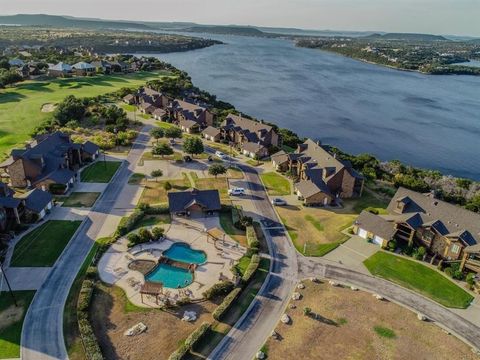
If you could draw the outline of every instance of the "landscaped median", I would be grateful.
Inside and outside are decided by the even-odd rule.
[[[474,297],[458,286],[450,280],[435,270],[414,261],[399,256],[380,251],[363,262],[372,275],[378,276],[420,293],[425,296],[447,307],[454,308],[464,308],[468,307]]]
[[[10,266],[15,267],[50,267],[54,265],[57,259],[67,245],[81,223],[81,221],[55,220],[49,220],[32,231],[23,237],[15,246],[11,260]]]
[[[99,160],[82,170],[81,175],[81,182],[100,183],[108,183],[112,178],[122,163],[119,161],[103,161]]]

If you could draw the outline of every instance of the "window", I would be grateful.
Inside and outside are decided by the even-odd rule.
[[[455,244],[453,244],[451,248],[451,252],[454,254],[458,254],[460,250],[460,246]]]

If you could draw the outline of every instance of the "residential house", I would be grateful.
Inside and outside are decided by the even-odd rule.
[[[73,65],[72,66],[72,71],[78,76],[85,76],[92,75],[96,73],[96,68],[92,65],[88,63],[84,62],[79,62]]]
[[[139,104],[139,108],[142,113],[147,114],[153,114],[153,112],[158,108],[153,105],[147,102],[143,102]]]
[[[14,58],[9,60],[8,63],[11,67],[23,67],[25,65],[24,61],[18,58]]]
[[[294,184],[294,188],[298,197],[303,200],[304,204],[314,206],[335,204],[338,198],[349,198],[361,196],[363,190],[364,180],[363,176],[354,170],[349,162],[337,159],[336,155],[329,152],[328,148],[324,147],[320,144],[308,139],[304,143],[299,145],[296,151],[288,154],[282,150],[272,156],[272,162],[277,171],[285,172],[287,171],[297,180]]]
[[[19,224],[23,222],[30,222],[42,219],[53,206],[53,197],[50,193],[38,189],[34,189],[24,194],[15,195],[15,191],[9,188],[7,184],[0,183],[0,207],[4,209],[3,212],[5,216],[5,222],[2,227],[4,231],[12,228],[15,224]]]
[[[437,259],[442,259],[446,261],[460,261],[462,269],[466,269],[480,273],[480,214],[472,212],[457,206],[438,199],[431,193],[424,194],[403,188],[399,188],[389,204],[385,215],[376,215],[362,212],[355,222],[354,229],[355,233],[363,238],[371,239],[376,243],[382,246],[386,246],[389,240],[394,239],[398,242],[403,242],[411,245],[424,246],[429,254]]]
[[[167,119],[167,113],[164,109],[158,108],[156,108],[152,113],[152,115],[156,120],[163,121]]]
[[[136,99],[134,95],[132,94],[127,94],[127,95],[123,97],[123,102],[127,104],[132,105],[136,103]]]
[[[112,68],[111,64],[107,61],[103,60],[95,60],[97,61],[92,61],[91,64],[94,68],[95,66],[96,71],[100,72],[104,74],[109,74],[112,72]]]
[[[202,136],[206,139],[215,142],[219,142],[221,138],[221,133],[220,129],[211,126],[207,126],[202,132]]]
[[[200,128],[199,124],[196,122],[192,120],[180,120],[178,123],[178,125],[184,133],[185,132],[189,134],[199,132]]]
[[[121,61],[114,61],[110,62],[112,72],[117,73],[121,72],[126,73],[130,71],[130,66],[128,63]]]
[[[171,102],[168,108],[169,112],[173,122],[178,124],[180,121],[184,121],[188,120],[196,122],[200,128],[204,128],[208,126],[213,126],[214,119],[214,115],[205,107],[200,106],[195,104],[180,100],[176,99]]]
[[[68,135],[60,132],[54,132],[56,133],[39,136],[32,144],[28,144],[25,149],[16,149],[12,150],[11,155],[7,160],[0,165],[0,169],[3,169],[9,177],[12,186],[21,188],[28,187],[33,187],[48,191],[53,183],[63,187],[65,192],[73,185],[76,178],[78,169],[87,162],[91,161],[98,157],[99,153],[98,146],[90,142],[82,144],[73,143]]]
[[[204,215],[211,214],[220,210],[221,206],[220,198],[218,190],[199,190],[194,188],[186,191],[173,192],[169,192],[168,195],[169,209],[172,214],[177,215],[184,215],[188,216],[199,215]]]
[[[165,95],[157,91],[147,87],[144,87],[139,90],[135,96],[135,103],[138,104],[147,103],[161,109],[166,110],[171,100]]]
[[[253,157],[262,157],[268,155],[268,149],[271,147],[278,147],[280,140],[278,134],[272,126],[253,120],[245,118],[240,115],[229,114],[221,126],[222,137],[226,140],[235,144],[245,155]]]
[[[68,64],[61,62],[57,63],[59,64],[53,65],[49,65],[48,71],[48,75],[54,77],[64,77],[69,76],[72,72],[72,67]]]

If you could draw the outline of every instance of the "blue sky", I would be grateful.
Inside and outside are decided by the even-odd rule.
[[[124,19],[154,21],[190,21],[209,24],[245,24],[264,26],[293,27],[312,29],[355,30],[371,30],[397,32],[416,32],[442,34],[452,34],[480,36],[480,0],[297,0],[136,0],[132,1],[118,0],[83,0],[79,1],[59,0],[0,0],[0,14],[29,13],[41,13],[113,19]]]

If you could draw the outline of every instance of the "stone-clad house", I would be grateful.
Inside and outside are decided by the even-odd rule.
[[[299,145],[297,149],[294,153],[288,153],[281,151],[271,156],[272,162],[277,171],[288,172],[297,179],[294,185],[295,191],[298,197],[303,200],[304,204],[314,206],[335,204],[337,198],[349,198],[361,196],[363,190],[364,180],[363,176],[354,170],[349,162],[337,159],[335,154],[331,153],[320,144],[308,139],[304,143]]]
[[[386,246],[391,239],[420,246],[424,246],[429,254],[439,259],[450,261],[461,261],[461,267],[480,273],[480,215],[436,198],[432,193],[424,194],[403,188],[399,188],[387,208],[388,215],[378,215],[362,212],[355,222],[354,229],[355,233],[361,237],[369,239],[382,246]]]
[[[208,109],[202,106],[184,101],[182,100],[176,99],[171,102],[168,108],[169,113],[171,118],[174,123],[178,124],[182,122],[189,121],[193,121],[197,123],[200,128],[204,128],[208,126],[213,126],[214,120],[214,116],[212,112]]]
[[[279,136],[273,127],[269,125],[237,115],[229,114],[221,126],[222,137],[226,140],[233,143],[246,155],[252,157],[263,157],[268,155],[268,149],[271,147],[278,147],[280,142]]]
[[[51,134],[41,135],[32,143],[27,145],[25,149],[13,149],[10,157],[0,165],[0,169],[4,170],[10,179],[10,185],[21,188],[32,187],[44,190],[49,190],[51,184],[65,185],[65,192],[73,185],[79,168],[86,163],[95,159],[99,156],[99,147],[88,141],[83,144],[73,143],[68,135],[61,132],[56,132]]]

